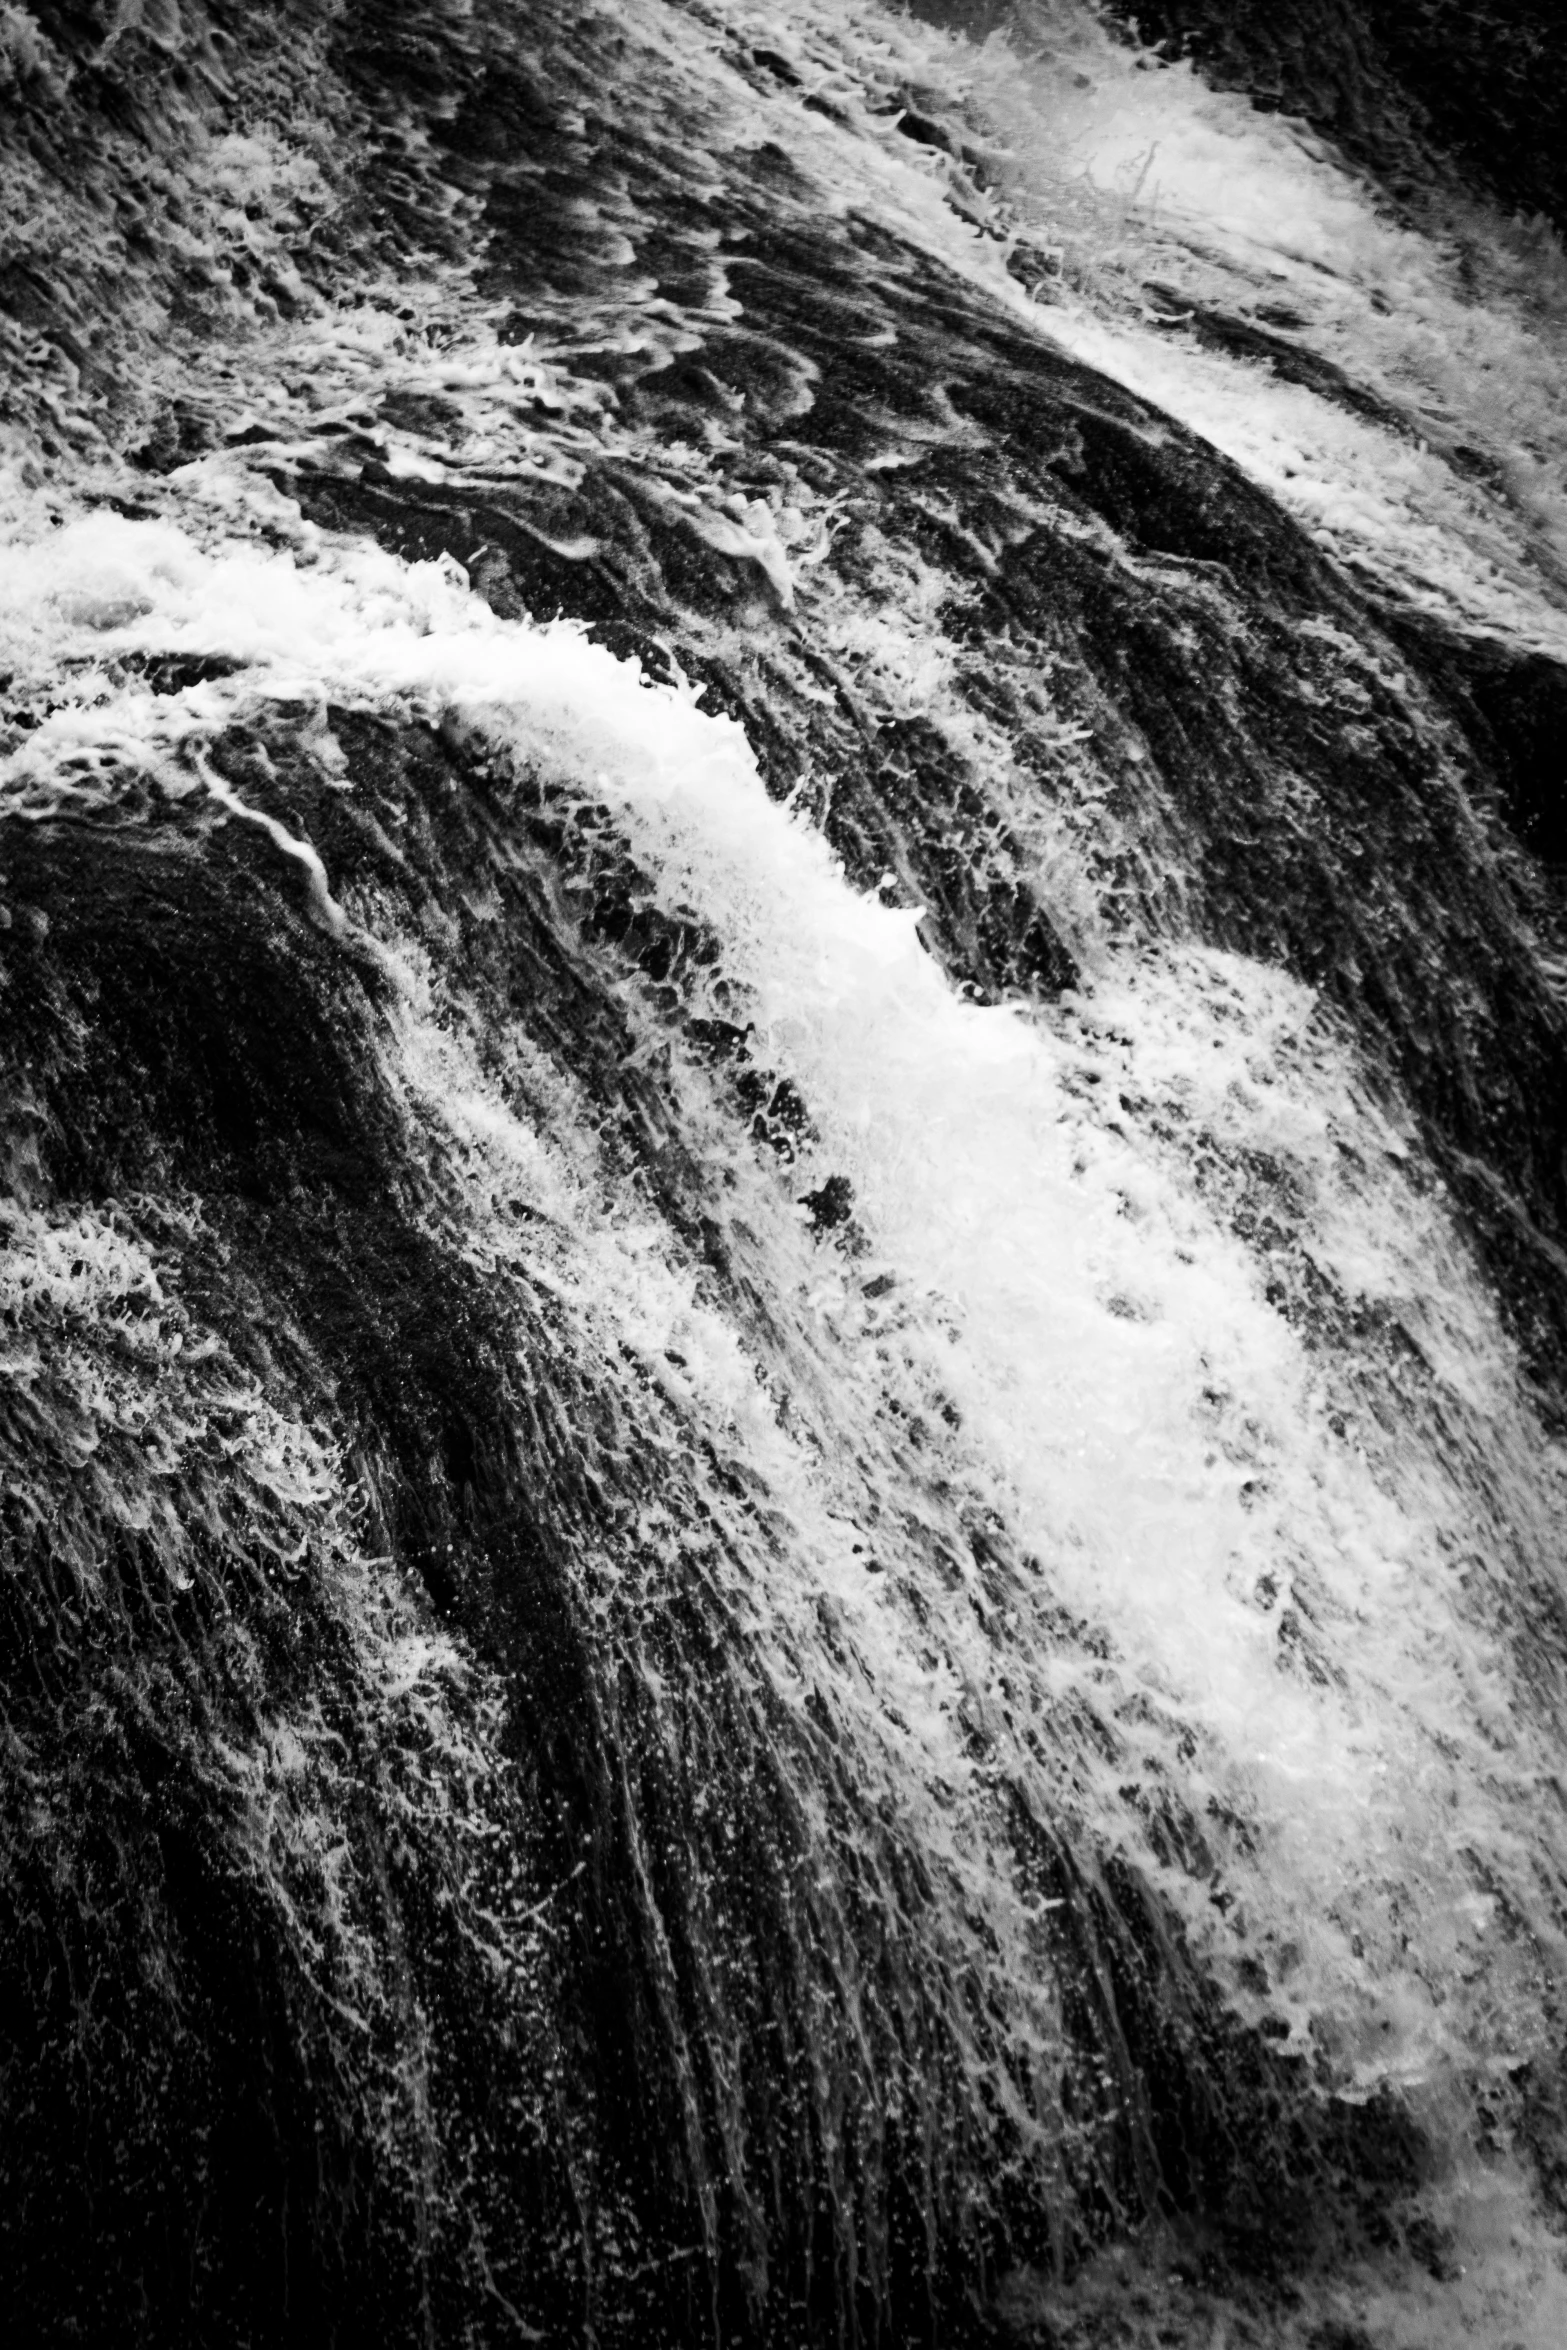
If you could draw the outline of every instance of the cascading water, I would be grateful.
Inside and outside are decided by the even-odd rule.
[[[1555,2345],[1565,2334],[1563,2000],[1567,1979],[1567,1220],[1559,833],[1567,277],[1554,231],[1437,177],[1392,201],[1299,122],[1213,90],[1073,0],[958,29],[823,5],[168,5],[1,10],[8,466],[0,563],[0,1309],[4,1706],[0,2272],[25,2339],[106,2341]]]

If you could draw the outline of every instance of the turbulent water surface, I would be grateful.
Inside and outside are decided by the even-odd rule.
[[[0,10],[0,1773],[0,2278],[19,2342],[1200,2346],[1205,2350],[1554,2350],[1567,2336],[1567,816],[1567,266],[1554,222],[1549,12],[1502,8],[1489,46],[1414,8],[1164,9],[1136,40],[1124,12],[731,0],[107,0]]]

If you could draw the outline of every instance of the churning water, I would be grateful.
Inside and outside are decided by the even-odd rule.
[[[1473,705],[1444,698],[1454,642],[1532,676],[1565,658],[1561,249],[1471,201],[1398,218],[1320,144],[1056,4],[982,43],[867,8],[624,5],[600,18],[429,11],[418,36],[450,62],[365,95],[314,15],[253,67],[282,98],[225,115],[199,77],[147,115],[218,322],[159,341],[161,252],[103,305],[136,397],[21,337],[0,615],[11,996],[3,1379],[10,1610],[42,1663],[7,1715],[12,1878],[60,1942],[136,1979],[160,2051],[259,2034],[181,1914],[210,1874],[242,1917],[305,2086],[258,2100],[290,2198],[330,2202],[280,2326],[355,2300],[362,2195],[302,2170],[291,2133],[327,2127],[372,2171],[411,2285],[387,2339],[950,2340],[983,2323],[1019,2340],[1556,2344],[1567,2327],[1557,2208],[1567,1877],[1567,1480],[1552,1325],[1562,969],[1553,887],[1516,842]],[[46,2089],[137,2066],[136,2002],[90,2024],[20,1927],[7,1958],[37,2033],[99,2035]],[[92,1825],[172,1774],[197,1820],[183,1879],[156,1838]],[[133,2099],[153,2149],[196,2125],[151,2087]],[[14,2258],[44,2307],[47,2223],[26,2220]]]

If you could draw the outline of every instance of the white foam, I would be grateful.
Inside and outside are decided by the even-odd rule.
[[[1055,256],[1044,327],[1067,348],[1193,427],[1243,466],[1334,551],[1431,607],[1558,653],[1567,645],[1567,260],[1552,232],[1452,198],[1420,227],[1394,218],[1371,185],[1348,173],[1304,125],[1205,86],[1189,64],[1170,65],[1110,34],[1082,0],[1052,0],[1017,10],[1012,35],[948,64],[1009,150],[995,170],[1025,244]],[[1270,365],[1205,349],[1180,326],[1182,297],[1244,318],[1259,309],[1293,319],[1283,339],[1333,364],[1395,419],[1385,425],[1275,374]],[[1151,279],[1173,289],[1150,309],[1143,287]]]
[[[1537,2010],[1492,1975],[1489,2020],[1466,2017],[1457,1986],[1489,1929],[1466,1853],[1518,1854],[1507,1895],[1553,1935],[1529,1874],[1560,1872],[1554,1832],[1530,1814],[1557,1730],[1551,1705],[1519,1685],[1502,1626],[1478,1619],[1453,1585],[1454,1551],[1539,1554],[1560,1518],[1554,1467],[1527,1424],[1510,1355],[1441,1206],[1405,1180],[1407,1151],[1299,985],[1230,957],[1158,949],[1109,963],[1059,1027],[959,1000],[918,942],[917,917],[851,891],[821,838],[768,799],[740,730],[674,689],[654,689],[575,629],[505,624],[467,594],[453,568],[331,548],[303,570],[285,553],[208,553],[169,528],[99,516],[55,534],[31,624],[56,661],[144,652],[219,653],[250,665],[232,682],[54,712],[10,757],[0,787],[39,798],[52,759],[81,794],[79,736],[93,724],[187,777],[202,741],[238,708],[303,698],[460,716],[615,820],[668,909],[690,909],[722,939],[724,983],[755,1024],[759,1057],[797,1082],[819,1131],[815,1169],[849,1176],[876,1262],[894,1269],[912,1324],[910,1371],[959,1407],[964,1462],[1044,1565],[1038,1605],[1066,1602],[1110,1631],[1112,1674],[1021,1617],[1005,1645],[1012,1668],[1060,1694],[1080,1680],[1115,1709],[1140,1688],[1169,1726],[1145,1732],[1155,1774],[1244,1815],[1263,1839],[1264,1863],[1229,1852],[1259,1944],[1318,1943],[1294,1993],[1302,2017],[1338,2003],[1346,2083],[1419,2076],[1475,2033],[1508,2058],[1527,2046]],[[1337,1398],[1264,1294],[1258,1264],[1114,1097],[1180,1103],[1188,1120],[1286,1163],[1304,1195],[1308,1243],[1349,1298],[1390,1303],[1421,1333],[1441,1409],[1464,1432],[1444,1449],[1413,1418],[1405,1440],[1334,1427]],[[828,1252],[810,1302],[825,1344],[870,1367],[880,1359],[851,1265]],[[1301,1633],[1322,1675],[1289,1666],[1279,1638],[1291,1580],[1316,1623]],[[1522,1482],[1507,1515],[1480,1467],[1500,1451]],[[27,558],[0,574],[0,609],[15,609]],[[1397,1957],[1412,1913],[1424,1920],[1410,1960]]]
[[[460,722],[548,780],[568,809],[606,811],[661,904],[719,939],[724,1017],[751,1020],[757,1058],[799,1086],[817,1133],[788,1175],[754,1160],[677,1052],[669,1082],[734,1184],[779,1329],[767,1343],[728,1318],[658,1219],[604,1178],[588,1108],[542,1060],[529,1063],[530,1123],[457,1033],[407,938],[378,942],[399,983],[386,1052],[413,1121],[442,1136],[474,1260],[531,1282],[587,1360],[635,1359],[650,1398],[625,1425],[675,1453],[697,1424],[746,1466],[756,1510],[726,1516],[726,1594],[787,1704],[824,1690],[863,1767],[926,1845],[953,1945],[994,1983],[1019,2044],[1050,2051],[1048,1993],[989,1805],[997,1771],[1162,1877],[1243,2014],[1269,2017],[1352,2099],[1391,2082],[1437,2111],[1452,2075],[1518,2064],[1548,2037],[1567,1847],[1555,1793],[1563,1664],[1521,1619],[1519,1592],[1560,1580],[1562,1468],[1522,1401],[1513,1354],[1417,1148],[1305,987],[1241,958],[1113,939],[1079,906],[1089,974],[1079,997],[1047,1017],[960,1001],[920,945],[916,916],[850,890],[821,839],[768,799],[741,731],[564,627],[497,620],[451,563],[410,566],[309,530],[278,494],[217,458],[170,485],[182,523],[93,514],[52,529],[29,499],[0,558],[0,662],[39,720],[0,763],[0,809],[90,811],[153,786],[261,823],[338,932],[366,921],[308,839],[232,795],[204,750],[237,717],[325,701]],[[839,201],[874,205],[1079,350],[1210,434],[1333,545],[1429,599],[1529,642],[1557,642],[1556,591],[1539,561],[1556,509],[1480,495],[1433,455],[1139,319],[1126,290],[1156,267],[1192,286],[1283,285],[1321,347],[1410,403],[1442,397],[1504,468],[1560,441],[1552,325],[1459,301],[1437,248],[1389,225],[1295,133],[1098,48],[1095,91],[992,55],[972,68],[1061,247],[1083,259],[1070,302],[1031,312],[939,160],[920,160],[855,98],[951,46],[887,19],[794,9],[766,20],[832,92],[848,131],[775,100]],[[470,350],[442,354],[369,310],[314,326],[317,416],[336,421],[388,375],[459,401],[496,466],[572,466],[570,433],[615,429],[475,327]],[[1276,1166],[1299,1248],[1339,1303],[1400,1327],[1423,1364],[1405,1393],[1350,1333],[1315,1353],[1268,1297],[1265,1268],[1193,1170],[1209,1140],[1223,1166]],[[829,616],[892,705],[946,710],[947,658],[918,580],[901,603]],[[693,470],[692,527],[756,565],[787,605],[831,517],[720,502]],[[584,1570],[607,1625],[651,1607],[686,1532],[656,1508]],[[935,1487],[1007,1524],[1037,1569],[937,1571]],[[835,1173],[852,1181],[866,1259],[811,1241],[796,1196]],[[1459,2217],[1493,2273],[1549,2263],[1516,2212],[1487,2252],[1486,2178]],[[126,664],[177,653],[241,663],[234,677],[154,696]],[[1209,1840],[1211,1871],[1161,1861],[1146,1818],[1169,1795]],[[259,1791],[298,1778],[310,1742],[297,1722],[235,1765]],[[395,1695],[427,1684],[429,1661],[403,1625],[375,1667]],[[1059,841],[1024,842],[1056,900],[1082,885]],[[1464,372],[1495,315],[1506,391]],[[386,455],[432,477],[446,459],[411,435]],[[703,41],[672,18],[659,36],[692,74]],[[1074,1729],[1078,1699],[1111,1726],[1111,1755]],[[529,424],[541,383],[564,403],[564,426]],[[1266,1995],[1226,1969],[1239,1954],[1265,1961]]]

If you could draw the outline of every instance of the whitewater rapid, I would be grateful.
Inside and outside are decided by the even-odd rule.
[[[277,849],[304,866],[320,923],[382,959],[397,985],[393,1068],[460,1150],[470,1249],[522,1260],[581,1327],[573,1350],[620,1349],[743,1462],[781,1521],[781,1560],[740,1542],[751,1569],[731,1593],[793,1704],[824,1677],[851,1725],[858,1770],[884,1779],[912,1830],[1021,1959],[1029,1929],[995,1857],[987,1785],[1003,1758],[1047,1816],[1066,1804],[1163,1882],[1244,2015],[1269,2018],[1285,2050],[1326,2057],[1341,2097],[1389,2084],[1437,2096],[1469,2067],[1504,2075],[1542,2047],[1538,1968],[1558,1965],[1560,1654],[1521,1650],[1512,1594],[1532,1580],[1554,1589],[1563,1465],[1528,1413],[1512,1354],[1415,1146],[1301,985],[1242,959],[1147,941],[1110,953],[1054,1016],[963,1002],[918,942],[918,914],[854,892],[816,832],[766,795],[739,728],[593,645],[579,629],[496,620],[449,569],[319,546],[304,569],[289,555],[203,550],[174,526],[97,518],[11,559],[7,599],[50,668],[84,684],[135,653],[233,663],[236,677],[159,695],[101,690],[54,711],[9,759],[7,786],[30,813],[111,806],[119,774],[210,805],[215,825],[251,813],[202,769],[201,744],[268,703],[377,711],[478,735],[546,793],[569,828],[613,829],[658,908],[716,942],[693,1009],[745,1029],[752,1058],[799,1089],[813,1133],[781,1172],[745,1159],[727,1171],[785,1329],[760,1351],[711,1308],[635,1202],[584,1204],[582,1180],[430,1022],[416,961],[338,898],[315,850],[266,818]],[[1299,1249],[1354,1311],[1397,1324],[1416,1368],[1395,1386],[1375,1361],[1315,1358],[1267,1296],[1267,1272],[1194,1184],[1183,1132],[1267,1160],[1296,1217]],[[1011,1573],[913,1557],[889,1531],[889,1422],[1025,1551]],[[853,1187],[854,1250],[811,1247],[799,1202],[833,1177]],[[542,1258],[490,1203],[520,1187],[555,1239]],[[639,1579],[659,1547],[645,1523]]]
[[[1145,839],[1147,899],[1110,873],[1117,829],[1077,714],[1037,677],[1038,714],[1066,781],[1055,807],[1032,805],[1007,743],[956,692],[965,653],[937,557],[886,549],[880,599],[846,591],[825,563],[843,518],[809,483],[733,486],[703,449],[659,453],[543,318],[519,348],[452,270],[192,365],[229,441],[154,479],[119,468],[113,498],[67,466],[15,480],[0,567],[0,658],[25,719],[0,759],[0,811],[30,826],[186,824],[182,855],[219,860],[246,827],[284,864],[326,951],[375,976],[379,1070],[429,1182],[421,1214],[481,1276],[547,1317],[562,1359],[604,1378],[616,1424],[576,1440],[605,1493],[636,1459],[635,1501],[583,1529],[573,1570],[587,1620],[660,1702],[654,1626],[670,1591],[695,1574],[802,1743],[778,1764],[828,1854],[854,1842],[800,1762],[824,1722],[847,1782],[917,1868],[960,2063],[1038,2159],[1074,2176],[1057,2102],[1068,2042],[1050,1972],[1054,1908],[1018,1867],[1015,1806],[1139,1870],[1181,1921],[1192,1963],[1318,2098],[1353,2106],[1396,2091],[1445,2150],[1428,2195],[1451,2249],[1440,2278],[1356,2283],[1380,2342],[1558,2341],[1567,2312],[1552,2234],[1485,2101],[1555,2046],[1564,1976],[1567,1464],[1410,1107],[1322,989],[1266,960],[1203,943]],[[651,54],[723,116],[715,37],[767,42],[822,104],[764,95],[833,205],[869,207],[1036,333],[1190,425],[1383,592],[1521,647],[1563,654],[1559,251],[1475,216],[1463,235],[1517,265],[1486,303],[1456,291],[1454,248],[1386,216],[1307,138],[1117,44],[1082,10],[1035,11],[1032,47],[967,49],[897,18],[805,10],[631,14]],[[413,561],[304,518],[286,469],[373,466],[386,484],[518,480],[564,494],[601,452],[650,467],[658,511],[740,569],[756,607],[816,633],[876,715],[948,728],[1011,827],[995,854],[1034,891],[1077,966],[1058,993],[987,1001],[943,966],[904,876],[852,879],[818,823],[831,775],[771,791],[744,727],[680,672],[618,655],[587,626],[480,594],[487,551]],[[259,761],[250,787],[213,759],[234,730],[295,731],[322,792],[361,796],[339,741],[346,713],[455,745],[488,779],[496,876],[532,870],[548,827],[553,901],[575,937],[604,873],[677,944],[662,973],[614,978],[618,1010],[727,1238],[728,1287],[611,1152],[602,1111],[519,1022],[503,1036],[384,891],[341,875]],[[348,1470],[318,1433],[266,1426],[250,1442],[352,1582],[365,1681],[438,1710],[470,1665],[411,1606],[367,1599]],[[1143,291],[1156,269],[1184,301],[1288,303],[1299,338],[1397,410],[1384,424],[1199,344]],[[6,1220],[6,1282],[33,1298],[69,1252],[119,1297],[156,1274],[120,1263],[128,1241],[34,1205]],[[951,155],[895,150],[876,76],[985,112],[1002,161],[956,205]],[[915,1931],[882,1846],[869,1843],[892,1938]],[[1003,261],[1026,240],[1050,261],[1037,301]],[[660,1490],[703,1490],[712,1549]],[[277,1724],[273,1757],[305,1754],[304,1720]],[[264,1812],[265,1757],[234,1762]],[[650,296],[637,331],[682,340]],[[1437,431],[1492,469],[1454,473]],[[545,516],[562,560],[590,556]]]

